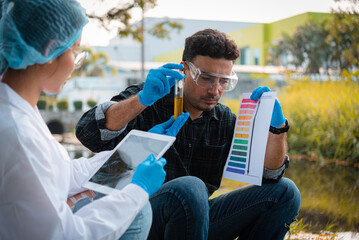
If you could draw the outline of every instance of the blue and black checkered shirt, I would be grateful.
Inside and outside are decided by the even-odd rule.
[[[236,120],[236,115],[227,107],[219,103],[210,111],[205,111],[199,118],[192,120],[189,118],[176,137],[176,141],[164,155],[167,162],[165,169],[167,173],[166,177],[166,181],[179,177],[189,175],[198,177],[204,181],[210,194],[219,188],[221,182],[223,171],[231,144]],[[127,133],[133,129],[137,129],[146,131],[158,124],[165,122],[173,115],[174,103],[174,93],[172,88],[171,93],[156,102],[151,106],[147,108],[133,120],[129,122],[125,128],[117,132],[111,132],[105,128],[105,121],[104,112],[111,105],[100,105],[86,112],[80,120],[76,128],[76,136],[86,147],[95,152],[112,149],[125,137]],[[111,101],[116,102],[123,100],[139,92],[142,88],[144,84],[140,84],[129,87],[118,95],[112,98]],[[271,180],[278,180],[283,174],[285,169],[288,165],[288,159],[285,165],[270,176]]]

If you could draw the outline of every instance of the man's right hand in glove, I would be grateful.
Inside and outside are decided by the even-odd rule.
[[[151,69],[148,74],[144,85],[143,90],[140,91],[138,95],[140,103],[146,106],[150,106],[158,100],[166,95],[170,93],[170,90],[177,80],[184,79],[185,75],[179,72],[171,69],[176,69],[180,70],[184,68],[182,64],[168,63],[161,67],[156,69]]]

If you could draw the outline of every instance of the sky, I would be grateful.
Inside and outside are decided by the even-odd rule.
[[[330,12],[332,8],[335,8],[339,5],[332,0],[175,0],[157,0],[157,6],[149,10],[145,13],[145,17],[165,17],[185,19],[215,20],[222,21],[254,22],[263,23],[269,23],[306,12]],[[85,27],[83,31],[82,42],[83,45],[98,46],[104,46],[108,45],[110,39],[116,36],[116,31],[107,31],[91,20]],[[106,5],[106,0],[102,3],[98,0],[78,0],[88,13],[95,11],[99,11],[103,12]],[[134,12],[134,20],[140,20],[140,16],[139,12]],[[107,0],[112,2],[115,0]]]

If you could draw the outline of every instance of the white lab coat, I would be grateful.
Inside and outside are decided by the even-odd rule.
[[[140,210],[148,201],[148,195],[143,189],[136,185],[130,184],[124,188],[119,196],[106,196],[85,206],[74,214],[66,202],[67,198],[84,190],[81,185],[88,176],[99,163],[100,161],[82,158],[71,160],[65,149],[54,139],[42,118],[37,108],[35,109],[7,85],[0,81],[0,239],[38,239],[117,239],[124,233]]]

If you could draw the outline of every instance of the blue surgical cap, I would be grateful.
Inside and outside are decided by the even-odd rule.
[[[25,69],[29,66],[35,64],[43,64],[52,60],[59,56],[70,48],[80,37],[84,26],[88,21],[85,11],[76,0],[0,0],[1,5],[0,34],[0,76],[9,68],[16,69]]]

